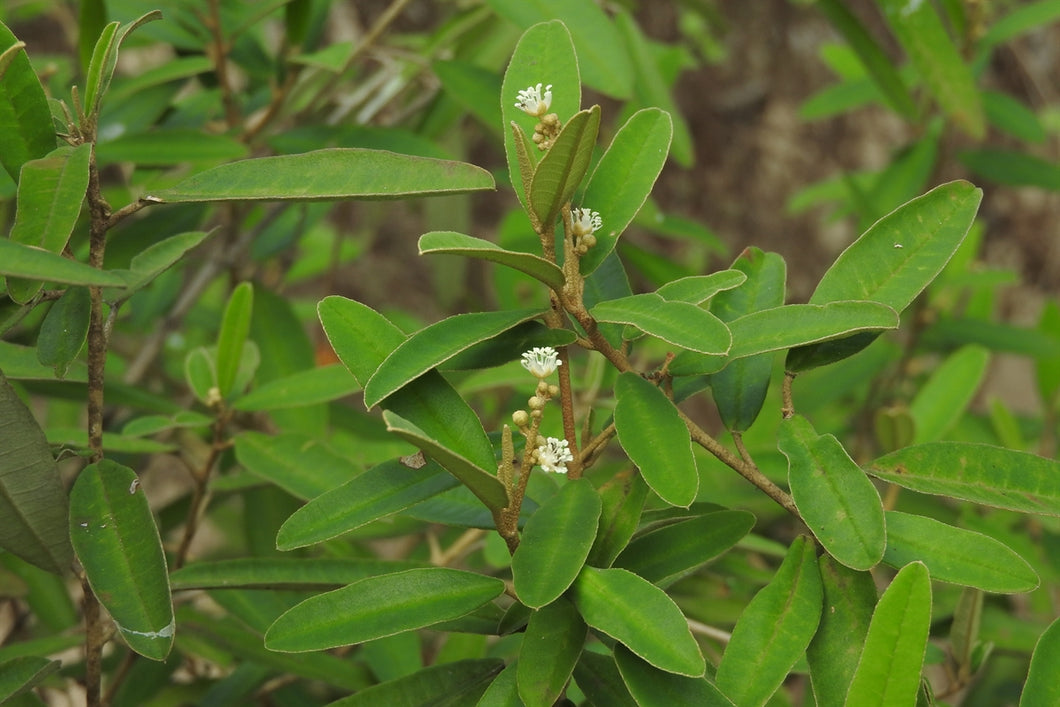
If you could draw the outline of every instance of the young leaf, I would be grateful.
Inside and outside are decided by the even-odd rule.
[[[289,517],[279,530],[276,541],[277,549],[290,550],[335,538],[373,521],[403,510],[459,485],[459,481],[433,461],[416,470],[395,459],[383,463],[355,477],[344,484],[314,498]]]
[[[552,289],[558,291],[562,289],[564,282],[564,275],[556,265],[538,256],[526,253],[504,250],[492,242],[453,232],[430,232],[420,237],[419,244],[419,254],[439,253],[461,255],[482,259],[502,264],[528,274]]]
[[[632,325],[675,346],[706,354],[726,354],[732,343],[731,334],[724,324],[715,316],[696,306],[685,302],[665,300],[656,293],[646,293],[603,301],[592,307],[591,314],[599,321]]]
[[[14,698],[30,690],[59,669],[61,665],[61,661],[34,656],[21,656],[0,663],[0,703],[6,704]]]
[[[837,561],[855,570],[868,570],[877,564],[883,556],[887,540],[883,506],[879,495],[872,483],[833,435],[818,435],[806,418],[797,415],[782,421],[778,433],[778,446],[788,460],[788,481],[792,496],[804,521],[824,547]]]
[[[471,164],[362,148],[329,148],[298,154],[247,159],[219,166],[189,177],[152,195],[156,201],[168,203],[257,200],[286,201],[311,201],[353,199],[394,199],[413,196],[447,195],[494,189],[493,177],[486,171]]]
[[[914,561],[923,563],[930,571],[933,579],[977,588],[987,592],[1004,593],[1028,592],[1038,588],[1040,581],[1037,573],[1021,556],[994,538],[972,531],[954,527],[927,517],[894,511],[887,511],[887,549],[882,560],[893,567],[901,567]]]
[[[909,412],[915,422],[914,443],[934,442],[941,438],[961,417],[977,391],[986,371],[990,355],[985,348],[975,345],[966,345],[952,354],[934,370],[926,383],[922,385],[909,407]]]
[[[153,660],[165,660],[174,642],[175,623],[167,568],[160,537],[145,494],[133,469],[105,459],[85,468],[79,475],[70,492],[70,539],[95,595],[111,615],[120,634],[133,651]]]
[[[877,601],[877,592],[874,580],[869,572],[852,570],[840,564],[829,555],[824,554],[818,559],[824,592],[824,605],[820,623],[806,654],[814,694],[818,707],[844,707],[849,686],[857,667],[863,645]]]
[[[38,359],[42,365],[54,367],[57,379],[64,378],[69,365],[78,355],[85,343],[89,326],[90,304],[90,296],[87,288],[71,287],[53,304],[41,325],[38,335],[37,348]]]
[[[229,298],[223,317],[218,335],[216,362],[217,385],[222,398],[228,398],[233,392],[237,392],[234,387],[242,356],[243,348],[249,332],[253,301],[253,286],[248,282],[243,282],[236,287]]]
[[[813,544],[804,536],[800,536],[790,547],[784,560],[771,582],[759,591],[743,611],[734,628],[732,636],[719,664],[716,679],[717,685],[734,703],[743,707],[762,707],[775,692],[810,642],[817,628],[822,610],[823,590]]]
[[[410,675],[372,686],[347,697],[329,703],[329,707],[374,707],[378,705],[425,705],[437,702],[439,696],[445,696],[446,702],[456,705],[475,705],[492,680],[502,672],[504,662],[497,658],[467,659],[430,666]]]
[[[614,659],[624,682],[640,707],[671,707],[677,705],[695,705],[699,707],[735,707],[733,703],[712,683],[704,677],[688,677],[659,670],[642,660],[619,643],[614,649]]]
[[[634,653],[656,667],[667,672],[693,677],[703,676],[705,669],[705,661],[680,609],[663,591],[629,571],[621,569],[600,569],[585,566],[572,586],[570,597],[587,624],[625,645]]]
[[[994,507],[1024,512],[1060,516],[1060,462],[1031,454],[984,444],[951,442],[934,442],[900,449],[877,459],[864,468],[866,472],[885,481],[923,493],[946,496]]]
[[[86,81],[83,102],[85,116],[92,127],[97,124],[103,95],[109,88],[117,63],[119,49],[128,35],[137,28],[149,22],[162,19],[162,11],[155,10],[123,25],[113,22],[104,27],[94,47],[86,75]]]
[[[5,376],[0,371],[0,425],[5,441],[0,447],[0,545],[3,549],[48,572],[62,574],[68,571],[73,557],[68,528],[68,503],[63,485],[44,433]]]
[[[537,510],[526,524],[519,546],[512,557],[511,566],[516,594],[524,605],[538,609],[552,602],[569,587],[583,566],[596,534],[601,508],[600,497],[588,480],[581,479],[568,483]]]
[[[595,233],[598,242],[579,261],[580,272],[586,276],[592,273],[614,249],[620,236],[644,204],[666,160],[673,131],[670,115],[656,108],[638,110],[620,129],[595,168],[586,187],[581,206],[600,212],[603,222],[602,229]]]
[[[498,579],[455,569],[432,567],[370,577],[337,590],[314,596],[298,604],[276,619],[265,634],[265,645],[271,650],[286,652],[313,651],[354,644],[428,626],[437,622],[463,616],[504,592],[504,583]]]
[[[24,50],[24,44],[18,40],[6,25],[0,22],[0,162],[13,180],[18,183],[21,168],[28,161],[43,157],[56,148],[56,137],[45,92]]]
[[[754,515],[745,511],[734,510],[707,513],[701,516],[663,526],[645,533],[631,542],[615,560],[615,565],[629,570],[657,585],[664,588],[720,556],[731,548],[751,530],[755,522]]]
[[[655,293],[669,301],[680,301],[698,305],[708,301],[720,292],[732,290],[744,284],[748,276],[738,268],[714,272],[708,275],[696,276],[690,276],[671,281],[660,286]]]
[[[694,501],[699,487],[699,476],[692,450],[690,435],[673,402],[656,386],[632,372],[623,372],[619,377],[615,387],[616,404],[614,418],[617,434],[622,447],[640,470],[647,484],[666,502],[672,505],[687,507]]]
[[[364,395],[366,407],[371,408],[408,383],[472,346],[502,333],[521,323],[542,315],[543,311],[535,309],[526,309],[511,311],[489,312],[474,312],[455,315],[424,328],[401,343],[382,363],[365,385]]]
[[[580,184],[588,168],[596,142],[600,122],[601,112],[599,105],[589,109],[578,112],[563,125],[561,131],[535,168],[529,191],[529,203],[540,224],[546,228],[554,224],[562,208],[569,200]]]
[[[1060,619],[1057,619],[1043,632],[1035,645],[1027,678],[1020,698],[1019,707],[1044,707],[1060,702],[1060,683],[1056,679],[1056,667],[1060,662]]]
[[[525,707],[551,707],[563,692],[578,660],[587,635],[587,626],[573,605],[565,599],[560,598],[547,605],[540,607],[531,617],[525,631],[519,653],[517,672],[518,693]]]
[[[50,252],[13,242],[6,238],[0,238],[0,275],[64,284],[90,286],[94,285],[124,287],[127,283],[121,275],[113,271],[99,270],[88,265]]]
[[[931,610],[931,589],[929,572],[922,563],[912,563],[902,568],[878,602],[869,627],[861,657],[846,697],[846,705],[883,706],[915,704],[930,626]]]

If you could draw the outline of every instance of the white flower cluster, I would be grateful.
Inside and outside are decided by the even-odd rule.
[[[536,347],[522,354],[522,365],[532,374],[539,379],[543,379],[551,375],[562,362],[558,360],[558,353],[553,347]]]
[[[567,440],[550,437],[536,449],[536,459],[538,464],[544,471],[549,472],[567,474],[566,462],[571,462],[574,458],[570,451]]]
[[[526,89],[519,91],[515,106],[530,115],[539,118],[543,117],[548,111],[550,107],[552,98],[552,85],[550,84],[545,87],[544,93],[542,93],[542,84],[539,83],[535,86],[531,86]]]

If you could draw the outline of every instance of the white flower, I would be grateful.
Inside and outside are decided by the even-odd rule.
[[[546,85],[543,96],[541,89],[543,84],[539,83],[535,86],[531,86],[526,89],[519,91],[515,106],[530,115],[539,118],[544,116],[549,110],[552,98],[551,88],[552,84]]]
[[[572,217],[572,225],[573,235],[577,238],[592,234],[602,226],[602,220],[599,213],[585,208],[578,207],[572,209],[571,213]]]
[[[566,474],[567,470],[566,463],[574,459],[569,449],[567,440],[549,437],[544,445],[537,447],[537,462],[544,471]]]
[[[553,347],[536,347],[522,354],[522,365],[537,378],[543,379],[551,375],[562,362],[558,360],[558,353]]]

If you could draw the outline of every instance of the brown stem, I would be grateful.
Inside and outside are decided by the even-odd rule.
[[[188,554],[211,496],[209,486],[212,471],[218,460],[228,446],[225,436],[225,432],[230,415],[227,411],[220,415],[214,424],[214,436],[209,455],[200,468],[192,471],[195,486],[182,537],[172,563],[172,570],[180,569],[187,560]]]
[[[795,412],[792,391],[792,384],[796,374],[791,372],[786,371],[784,380],[782,386],[782,415],[783,419],[789,419],[794,416]]]
[[[558,350],[558,358],[561,363],[558,367],[560,395],[560,400],[563,422],[564,434],[569,446],[571,453],[576,459],[569,464],[568,478],[576,480],[581,477],[582,469],[579,457],[576,428],[574,416],[573,401],[570,372],[570,360],[567,346],[560,346]]]
[[[82,609],[86,628],[85,651],[85,676],[86,700],[88,707],[101,707],[101,657],[104,640],[103,631],[100,616],[100,606],[85,576],[82,572],[81,583],[83,592]]]

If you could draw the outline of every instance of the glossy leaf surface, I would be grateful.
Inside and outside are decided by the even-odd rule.
[[[640,707],[670,707],[674,705],[694,705],[702,707],[734,707],[733,703],[712,683],[704,677],[689,677],[662,671],[642,660],[622,645],[616,645],[614,652],[615,661],[624,682]]]
[[[56,139],[45,92],[20,42],[5,24],[0,23],[0,107],[0,161],[14,182],[18,182],[21,168],[27,161],[43,157],[56,147]]]
[[[732,341],[731,333],[718,318],[703,309],[686,302],[668,301],[655,293],[647,293],[603,301],[591,308],[591,313],[598,321],[628,324],[678,347],[706,354],[724,354],[728,352]]]
[[[518,693],[525,707],[551,707],[563,692],[578,660],[587,635],[587,626],[573,605],[567,600],[561,598],[536,610],[531,617],[524,633],[517,665],[517,677]]]
[[[424,234],[419,241],[419,254],[429,254],[433,253],[461,255],[490,261],[502,264],[528,274],[554,290],[561,290],[564,282],[563,273],[557,266],[541,257],[526,253],[504,250],[492,242],[458,233],[437,231]]]

